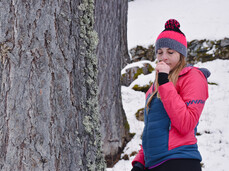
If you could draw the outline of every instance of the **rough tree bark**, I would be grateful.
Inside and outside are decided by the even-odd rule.
[[[1,19],[0,36],[1,59],[0,70],[0,170],[7,171],[39,171],[43,170],[48,171],[69,171],[104,170],[105,166],[103,156],[101,152],[101,141],[97,94],[97,59],[95,53],[97,42],[97,35],[94,29],[94,0],[67,0],[63,1],[55,0],[48,1],[44,0],[0,0],[0,15]]]
[[[100,112],[102,116],[102,129],[103,149],[108,167],[113,166],[119,157],[122,150],[130,139],[128,122],[127,121],[123,109],[121,99],[121,84],[120,82],[121,70],[128,61],[130,59],[128,54],[127,43],[127,12],[128,2],[125,0],[96,0],[95,16],[96,26],[96,30],[99,36],[99,42],[97,50],[97,55],[99,58],[99,76],[98,80],[99,88],[99,96]]]

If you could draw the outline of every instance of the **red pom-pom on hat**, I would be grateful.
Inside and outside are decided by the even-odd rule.
[[[179,29],[180,28],[180,24],[177,20],[173,19],[168,20],[165,24],[165,29],[173,29],[171,30],[175,29]]]

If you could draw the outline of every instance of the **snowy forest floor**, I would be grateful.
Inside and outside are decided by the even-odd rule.
[[[228,167],[229,155],[229,96],[229,86],[228,88],[229,80],[225,78],[229,78],[229,60],[216,60],[209,62],[196,64],[195,66],[207,68],[211,71],[211,75],[208,80],[209,84],[209,98],[206,103],[202,114],[200,120],[199,124],[198,129],[199,136],[197,136],[199,148],[203,159],[202,163],[204,164],[203,171],[226,171]],[[135,156],[131,156],[132,152],[137,151],[140,149],[142,130],[143,132],[144,123],[136,119],[135,114],[137,110],[144,107],[145,103],[145,93],[135,91],[131,88],[136,84],[144,85],[149,83],[149,81],[153,81],[155,73],[147,75],[142,75],[136,80],[128,87],[122,86],[122,98],[124,107],[130,127],[130,133],[136,133],[134,137],[127,145],[121,158],[125,155],[129,155],[129,160],[122,159],[112,168],[107,169],[107,171],[130,171],[132,167],[131,166],[131,162]],[[146,62],[147,61],[143,61],[135,63],[136,66],[140,66],[142,62]],[[155,66],[155,62],[148,62]]]
[[[151,44],[156,40],[156,36],[162,31],[165,21],[171,18],[177,19],[181,25],[181,29],[186,35],[188,41],[196,39],[221,39],[225,37],[229,37],[229,13],[228,11],[229,1],[225,0],[204,0],[200,1],[196,0],[162,0],[136,0],[129,2],[128,17],[128,44],[129,50],[137,45],[147,46]],[[209,84],[209,98],[206,102],[203,112],[201,116],[198,128],[199,136],[197,136],[199,148],[203,159],[203,171],[227,171],[229,167],[229,85],[229,60],[217,60],[219,59],[209,62],[196,64],[195,66],[208,68],[207,69],[212,73],[208,80]],[[145,75],[141,75],[128,87],[122,86],[122,98],[124,109],[126,113],[129,124],[130,124],[130,133],[136,133],[132,140],[127,144],[121,157],[121,158],[125,155],[129,155],[129,160],[120,159],[120,161],[112,168],[108,168],[107,171],[130,171],[132,167],[131,162],[135,156],[131,156],[132,152],[137,151],[140,149],[142,130],[143,132],[144,123],[136,119],[135,114],[137,110],[144,107],[145,103],[145,93],[135,91],[131,88],[136,84],[143,85],[153,81],[155,74],[154,72],[151,74]],[[125,68],[134,65],[138,66],[147,61],[142,61],[136,63],[127,65]],[[155,66],[155,62],[148,61],[153,67]]]

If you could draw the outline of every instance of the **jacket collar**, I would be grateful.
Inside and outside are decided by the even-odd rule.
[[[192,66],[185,66],[187,67],[183,68],[179,74],[179,76],[185,75],[187,73],[194,67]]]
[[[190,71],[191,69],[196,68],[201,71],[204,75],[206,79],[211,75],[211,73],[208,69],[204,68],[200,68],[189,65],[187,66],[181,70],[180,74],[179,72],[179,77],[184,75]]]

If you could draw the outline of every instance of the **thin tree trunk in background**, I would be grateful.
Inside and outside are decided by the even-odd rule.
[[[7,171],[39,171],[43,170],[48,171],[68,171],[105,170],[104,160],[101,150],[101,141],[97,94],[97,59],[95,54],[95,50],[97,45],[97,36],[94,30],[94,4],[93,0],[69,0],[61,1],[55,0],[51,1],[23,0],[0,0],[0,9],[1,24],[0,33],[1,62],[0,71],[0,170]]]
[[[120,157],[120,155],[127,142],[130,140],[129,130],[129,126],[122,106],[121,95],[121,82],[120,84],[121,70],[122,68],[129,60],[127,45],[127,8],[128,2],[125,0],[96,0],[96,8],[95,12],[96,30],[99,36],[99,43],[97,49],[97,55],[99,58],[99,74],[98,78],[99,90],[99,95],[100,113],[102,116],[102,131],[103,147],[103,151],[106,157],[107,165],[109,167],[113,166],[117,161]]]

